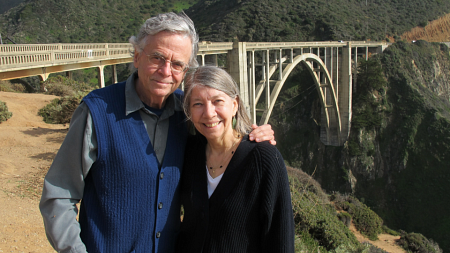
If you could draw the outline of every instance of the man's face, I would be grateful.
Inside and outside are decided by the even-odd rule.
[[[154,104],[164,105],[166,98],[178,88],[184,78],[185,72],[175,73],[172,71],[171,64],[178,64],[183,63],[188,65],[192,50],[191,40],[187,36],[163,31],[155,35],[147,37],[147,44],[141,53],[135,52],[134,59],[134,65],[138,70],[138,80],[136,89],[142,100],[151,107],[159,107]],[[159,66],[150,63],[149,56],[153,57],[160,56],[167,60]]]

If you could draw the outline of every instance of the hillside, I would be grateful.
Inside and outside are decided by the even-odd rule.
[[[325,0],[312,1],[300,0],[295,1],[289,0],[272,1],[266,0],[236,0],[232,1],[218,0],[209,1],[203,0],[185,12],[192,17],[199,31],[202,40],[219,41],[230,41],[236,38],[241,41],[314,41],[337,40],[366,40],[379,41],[384,40],[387,36],[392,38],[420,25],[425,25],[430,21],[438,18],[446,13],[450,12],[450,2],[446,1],[399,0],[401,1],[385,0],[376,1],[344,0],[333,1]]]
[[[87,43],[116,42],[127,42],[129,37],[137,32],[141,24],[148,18],[158,13],[172,11],[179,11],[187,8],[195,3],[195,0],[179,0],[157,1],[134,0],[130,1],[120,0],[110,0],[90,1],[86,0],[74,1],[40,0],[28,0],[25,5],[20,5],[11,9],[2,15],[0,15],[0,33],[4,36],[8,36],[14,40],[18,44],[41,43],[70,43],[83,42]]]
[[[304,0],[282,0],[278,1],[258,0],[211,0],[171,0],[167,1],[121,0],[81,1],[29,0],[25,4],[19,5],[0,15],[0,32],[3,37],[7,36],[17,43],[116,42],[126,42],[129,37],[134,34],[146,18],[162,12],[184,10],[194,21],[202,40],[219,41],[230,41],[236,38],[242,41],[310,41],[333,40],[382,40],[399,36],[417,26],[425,26],[430,21],[437,19],[450,11],[450,2],[437,0],[424,2],[420,0],[401,1],[385,0],[376,1],[344,0],[333,1],[327,0],[308,1]]]
[[[420,233],[438,242],[444,251],[450,251],[448,213],[450,200],[449,191],[450,172],[448,168],[450,161],[450,112],[449,95],[450,61],[448,48],[444,45],[420,41],[413,44],[401,42],[392,45],[382,54],[371,58],[360,66],[355,93],[353,97],[353,111],[352,126],[349,140],[344,147],[323,146],[319,138],[321,109],[317,92],[312,88],[313,82],[306,71],[300,71],[292,77],[290,84],[286,86],[277,102],[280,104],[270,120],[276,130],[276,137],[280,143],[278,147],[288,164],[309,173],[315,172],[315,177],[326,191],[351,192],[380,215],[389,227]],[[301,84],[293,80],[302,80]]]
[[[445,42],[450,41],[450,14],[446,14],[438,19],[430,22],[424,27],[415,27],[409,31],[406,32],[401,35],[401,38],[407,41],[420,40],[425,40],[429,42]]]

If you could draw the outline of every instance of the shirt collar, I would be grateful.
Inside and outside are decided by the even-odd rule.
[[[143,103],[140,99],[135,88],[135,83],[138,77],[137,70],[127,79],[125,87],[126,109],[126,115],[142,109],[144,109],[149,112],[145,107]],[[167,98],[165,106],[165,111],[162,116],[168,114],[168,116],[172,115],[174,111],[183,111],[182,105],[182,101],[178,97],[171,93]]]

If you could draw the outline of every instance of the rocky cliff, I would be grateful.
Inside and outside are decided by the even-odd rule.
[[[314,175],[315,179],[328,191],[351,192],[380,215],[389,227],[420,233],[438,242],[444,251],[450,250],[450,215],[450,183],[450,67],[449,49],[443,44],[419,41],[415,43],[398,42],[387,48],[384,52],[360,63],[353,98],[353,115],[351,132],[347,143],[342,147],[324,146],[319,139],[321,107],[313,83],[307,72],[299,70],[285,87],[282,96],[277,100],[278,106],[270,123],[274,125],[279,148],[288,164]]]

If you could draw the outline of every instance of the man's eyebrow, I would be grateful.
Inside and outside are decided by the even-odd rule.
[[[157,52],[153,52],[152,54],[149,54],[153,56],[158,56],[163,58],[165,59],[169,58],[167,57],[161,53]],[[181,63],[186,64],[186,63],[180,60],[174,60],[170,62]]]
[[[162,58],[166,58],[164,55],[158,52],[154,52],[149,55],[164,57]]]

